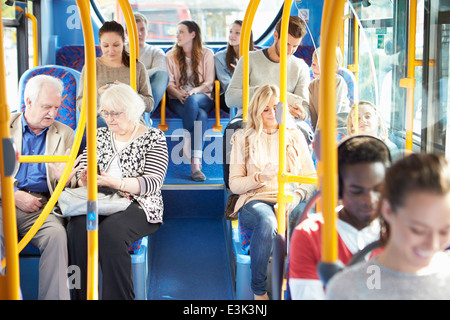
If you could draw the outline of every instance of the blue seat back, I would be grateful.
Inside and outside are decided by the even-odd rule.
[[[56,54],[56,64],[59,65],[69,67],[78,71],[81,72],[85,62],[85,54],[84,49],[85,49],[83,45],[69,45],[62,47],[58,48]],[[100,47],[96,46],[96,57],[100,57],[102,54]]]
[[[350,103],[350,107],[354,107],[355,101],[358,101],[358,93],[357,82],[355,77],[353,73],[349,70],[345,68],[342,67],[338,69],[337,74],[338,74],[343,77],[347,85],[348,91],[347,97],[348,97]]]
[[[20,102],[19,109],[22,113],[25,110],[24,91],[27,81],[35,76],[43,74],[52,76],[63,80],[64,90],[62,99],[62,103],[57,115],[56,120],[65,124],[75,130],[77,125],[76,106],[76,98],[80,77],[80,73],[73,69],[56,65],[48,65],[44,66],[39,66],[28,70],[20,77],[19,86]]]

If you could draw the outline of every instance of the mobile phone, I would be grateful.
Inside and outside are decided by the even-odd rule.
[[[114,82],[107,82],[106,84],[109,86],[111,86],[115,84]]]
[[[97,163],[97,175],[101,175],[100,167]]]

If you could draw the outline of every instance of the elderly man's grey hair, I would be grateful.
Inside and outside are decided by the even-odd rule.
[[[24,92],[24,101],[30,100],[33,104],[38,98],[43,86],[46,85],[53,86],[60,94],[62,96],[64,90],[64,86],[62,80],[48,75],[37,75],[29,80],[26,85]]]

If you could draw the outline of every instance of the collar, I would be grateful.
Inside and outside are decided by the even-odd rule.
[[[48,131],[49,127],[46,127],[43,131],[36,135],[31,129],[28,124],[25,118],[25,116],[23,113],[22,118],[22,133],[25,134],[27,132],[32,134],[36,136],[40,136]]]

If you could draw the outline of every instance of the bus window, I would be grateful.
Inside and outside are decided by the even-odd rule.
[[[4,37],[3,42],[4,48],[6,77],[7,102],[11,111],[15,111],[19,108],[18,87],[18,82],[21,76],[29,67],[33,67],[33,56],[34,52],[33,47],[33,27],[31,19],[26,18],[23,9],[25,7],[24,3],[17,1],[12,7],[6,3],[2,3],[2,17]],[[33,5],[30,1],[25,9],[27,13],[33,14]]]
[[[154,0],[138,0],[133,2],[132,7],[133,11],[137,11],[145,15],[149,22],[148,30],[149,30],[148,42],[174,42],[176,33],[176,27],[179,22],[186,19],[195,20],[201,28],[204,42],[226,42],[228,38],[228,28],[234,20],[239,19],[243,20],[249,1],[235,0],[226,1],[220,0],[191,0],[177,1],[177,4],[170,4],[166,1]],[[265,32],[277,15],[284,1],[282,0],[261,0],[253,23],[252,30],[254,35],[254,39],[258,39]],[[113,19],[126,24],[120,9],[115,0],[97,0],[97,6],[101,12],[105,20],[109,20]]]

